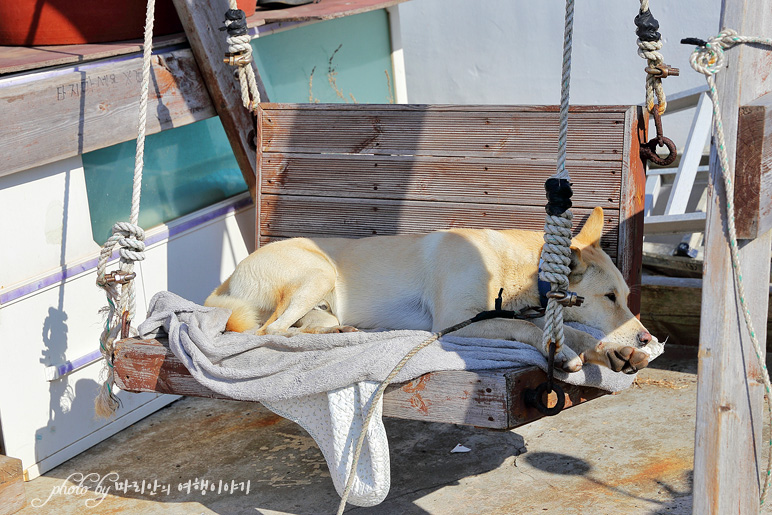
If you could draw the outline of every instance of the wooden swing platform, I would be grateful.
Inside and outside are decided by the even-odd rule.
[[[258,110],[257,179],[257,240],[261,244],[294,236],[325,236],[354,237],[421,232],[454,227],[543,229],[545,196],[542,184],[554,173],[558,138],[558,108],[553,106],[481,106],[262,104]],[[639,285],[643,237],[644,165],[639,156],[639,145],[646,140],[646,121],[640,108],[613,106],[572,108],[569,118],[568,165],[574,185],[574,224],[576,232],[595,206],[603,206],[607,223],[600,243],[632,286]],[[384,416],[503,429],[513,428],[539,418],[543,415],[523,404],[522,391],[542,383],[547,376],[535,366],[516,370],[436,372],[390,388],[384,396]],[[123,390],[224,398],[194,381],[182,363],[160,341],[127,339],[116,344],[115,358],[116,384]],[[564,385],[567,408],[605,394],[594,388]],[[639,293],[632,294],[629,303],[635,314],[640,308]]]

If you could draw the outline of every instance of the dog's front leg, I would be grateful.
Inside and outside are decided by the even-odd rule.
[[[492,319],[474,323],[452,334],[457,336],[512,340],[528,344],[538,349],[546,356],[546,352],[543,348],[543,330],[531,322],[526,320]],[[583,361],[571,347],[564,345],[559,353],[555,357],[555,364],[560,368],[568,372],[575,372],[582,368]],[[434,330],[441,330],[441,327]]]

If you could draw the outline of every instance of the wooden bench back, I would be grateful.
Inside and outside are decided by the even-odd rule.
[[[558,135],[558,111],[556,106],[461,106],[305,104],[264,104],[258,110],[258,202],[257,245],[277,239],[299,236],[357,237],[422,232],[454,227],[543,230],[545,218],[544,181],[555,173]],[[603,206],[607,223],[601,243],[632,286],[640,283],[640,263],[643,237],[644,165],[638,154],[639,144],[646,139],[646,126],[640,108],[617,106],[571,108],[566,162],[574,187],[574,226],[577,231],[595,206]],[[631,308],[637,313],[639,298],[631,298]]]

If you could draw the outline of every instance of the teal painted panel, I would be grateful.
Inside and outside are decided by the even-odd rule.
[[[218,117],[147,136],[145,146],[145,158],[139,224],[144,228],[152,227],[215,203],[246,190],[246,186]],[[100,244],[110,236],[112,225],[117,221],[129,221],[136,142],[132,141],[87,153],[82,156],[94,238]]]
[[[384,9],[352,16],[326,21],[252,40],[254,58],[263,80],[270,100],[276,102],[334,102],[389,103],[393,101],[393,86],[390,37],[388,15]]]
[[[271,102],[339,102],[386,103],[393,101],[393,89],[388,18],[386,11],[380,10],[293,29],[252,40],[255,58]],[[144,228],[151,228],[225,199],[247,189],[219,119],[214,118],[148,136],[146,140],[144,172],[139,224]],[[129,220],[134,163],[135,140],[84,154],[83,159],[94,239],[101,244],[109,237],[114,222]]]

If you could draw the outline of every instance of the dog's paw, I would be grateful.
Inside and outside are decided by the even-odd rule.
[[[611,369],[617,372],[623,372],[628,374],[632,374],[646,367],[649,362],[649,354],[641,350],[631,346],[628,346],[616,349],[611,349],[606,352],[606,356]]]
[[[555,365],[562,370],[569,373],[581,370],[583,365],[583,361],[581,357],[577,355],[572,349],[564,345],[561,350],[555,356]]]

